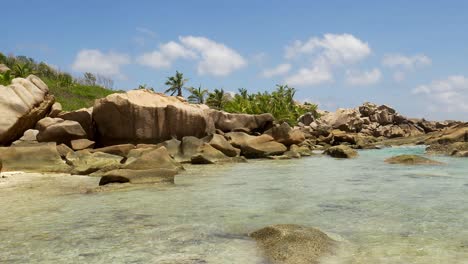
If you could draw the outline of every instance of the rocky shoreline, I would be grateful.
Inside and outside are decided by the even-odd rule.
[[[0,123],[0,166],[0,172],[22,171],[33,173],[87,176],[86,184],[112,185],[124,183],[137,184],[173,184],[177,174],[184,169],[184,164],[221,164],[231,162],[245,162],[249,159],[293,159],[315,155],[317,151],[336,158],[359,158],[356,149],[370,149],[403,144],[417,144],[428,145],[426,153],[468,158],[468,123],[452,121],[433,122],[422,119],[410,119],[401,115],[391,107],[366,103],[355,109],[339,109],[335,112],[321,112],[321,117],[316,120],[310,112],[300,117],[297,126],[292,127],[286,122],[278,122],[269,114],[253,115],[228,113],[212,109],[204,105],[196,105],[186,102],[184,98],[164,95],[147,90],[135,90],[124,93],[116,93],[95,101],[94,107],[70,112],[63,112],[60,105],[48,91],[47,85],[36,76],[32,75],[27,78],[15,78],[10,86],[0,86],[0,109],[2,116]],[[430,160],[417,157],[396,157],[386,162],[392,163],[438,165]],[[277,232],[276,227],[260,231],[262,243],[271,239],[266,237]],[[266,247],[276,248],[276,242],[268,242]],[[300,230],[312,233],[312,237],[317,236],[315,230]],[[279,226],[280,229],[287,227],[297,230],[296,226]],[[335,243],[327,241],[327,246]]]

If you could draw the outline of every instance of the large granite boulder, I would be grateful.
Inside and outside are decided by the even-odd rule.
[[[77,139],[82,139],[87,137],[86,133],[79,123],[75,121],[65,120],[58,118],[53,118],[47,117],[42,119],[36,124],[36,128],[39,132],[36,139],[40,142],[55,142],[58,144],[64,143],[71,147],[71,141]]]
[[[21,137],[26,130],[34,128],[35,124],[49,113],[49,111],[54,102],[54,97],[50,95],[47,85],[34,75],[31,75],[27,78],[16,78],[12,80],[12,84],[7,86],[0,86],[0,145],[7,145]]]
[[[0,148],[0,160],[3,165],[3,171],[14,171],[37,172],[69,172],[70,168],[61,158],[60,154],[58,153],[56,143],[37,143],[39,144],[22,145]]]
[[[207,112],[214,122],[215,128],[220,130],[224,132],[229,132],[233,131],[237,129],[244,129],[250,132],[262,132],[268,129],[273,125],[274,117],[269,113],[257,115],[241,114],[236,114],[210,109]]]
[[[78,122],[85,131],[88,139],[93,140],[95,132],[94,131],[93,119],[92,118],[93,109],[92,107],[90,108],[83,108],[78,110],[67,112],[62,112],[57,115],[57,117],[67,120]]]
[[[97,141],[104,145],[110,145],[124,143],[159,143],[172,138],[180,139],[186,136],[194,136],[200,138],[215,133],[215,128],[213,120],[206,112],[207,107],[202,105],[192,105],[179,98],[156,93],[146,90],[134,90],[126,93],[115,93],[96,101],[93,110],[93,119],[95,123],[98,137]]]
[[[288,123],[284,122],[280,125],[276,125],[264,133],[271,136],[278,142],[283,144],[287,146],[289,146],[293,144],[298,144],[302,143],[305,139],[305,134],[301,131],[297,129],[292,129]]]
[[[305,126],[309,126],[311,123],[315,121],[315,119],[314,115],[310,112],[309,112],[300,116],[297,121],[301,124]]]
[[[358,155],[357,151],[345,145],[341,145],[337,146],[334,146],[327,149],[326,149],[324,153],[332,157],[339,158],[354,158],[358,156]]]
[[[266,227],[249,234],[257,243],[270,262],[281,264],[318,264],[322,258],[333,254],[337,247],[338,243],[329,237],[328,235],[317,229],[313,228],[290,224],[281,224]]]
[[[439,165],[443,164],[443,163],[426,158],[421,156],[415,155],[398,155],[400,156],[396,156],[386,159],[385,162],[391,164],[414,165]]]
[[[333,129],[339,129],[348,132],[359,132],[362,128],[364,122],[361,118],[361,115],[358,110],[352,109],[341,109],[341,108],[333,112],[321,116],[319,120],[318,119],[319,124],[324,124],[329,126]]]

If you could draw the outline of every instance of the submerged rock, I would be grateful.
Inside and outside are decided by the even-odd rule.
[[[249,236],[256,240],[259,246],[270,262],[281,264],[316,264],[320,263],[320,259],[333,253],[338,243],[332,239],[318,229],[290,224],[283,224],[281,225],[275,225],[266,227],[249,234]]]
[[[158,169],[135,170],[123,169],[119,169],[110,171],[105,173],[101,178],[99,185],[105,185],[111,183],[133,183],[137,184],[146,183],[174,183],[174,176],[179,172],[173,169],[168,169],[160,168]]]
[[[392,157],[385,160],[386,163],[393,164],[414,165],[439,165],[443,164],[443,163],[436,161],[423,157],[416,155],[400,155],[398,156]]]
[[[38,144],[27,145],[23,145],[8,147],[4,147],[0,148],[0,160],[3,162],[3,171],[14,171],[37,172],[70,172],[70,167],[62,160],[55,143],[36,143]]]
[[[343,145],[338,145],[340,146],[334,146],[327,149],[326,149],[324,153],[332,157],[339,158],[354,158],[358,156],[358,152],[355,150],[347,146]]]

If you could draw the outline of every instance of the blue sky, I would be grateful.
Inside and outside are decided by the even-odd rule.
[[[333,110],[339,107],[354,107],[365,101],[389,104],[405,115],[435,119],[468,119],[468,33],[467,1],[333,1],[114,1],[8,1],[9,12],[2,13],[2,21],[9,21],[3,29],[0,51],[8,54],[25,55],[48,63],[78,76],[85,70],[113,77],[116,89],[132,89],[144,83],[160,91],[164,89],[164,79],[179,69],[190,79],[188,85],[201,85],[209,89],[220,88],[230,91],[243,87],[253,91],[272,90],[276,84],[288,84],[298,89],[298,99],[316,102],[324,109]]]

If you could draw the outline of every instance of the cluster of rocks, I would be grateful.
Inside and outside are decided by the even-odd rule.
[[[229,162],[241,162],[248,158],[295,158],[311,155],[311,147],[304,143],[305,137],[303,133],[290,127],[287,123],[275,124],[271,114],[253,115],[228,113],[211,109],[204,105],[195,105],[187,103],[183,98],[169,96],[145,90],[138,90],[113,94],[96,101],[94,107],[70,112],[65,112],[49,93],[47,86],[38,78],[32,75],[25,79],[21,78],[14,79],[12,85],[0,89],[0,106],[6,117],[0,123],[0,145],[5,145],[0,150],[0,160],[3,164],[3,170],[39,171],[44,172],[64,172],[79,175],[100,176],[102,184],[117,182],[147,183],[152,182],[173,182],[175,174],[181,170],[183,163],[206,164]]]
[[[2,114],[0,121],[0,145],[9,146],[0,148],[0,158],[4,170],[59,172],[102,177],[102,184],[113,182],[173,182],[175,174],[182,169],[182,163],[207,164],[230,162],[241,162],[251,158],[289,159],[312,155],[315,149],[325,150],[325,154],[338,158],[355,158],[358,154],[354,148],[371,148],[377,137],[404,137],[439,132],[439,137],[431,138],[434,146],[455,142],[459,145],[450,145],[460,157],[466,154],[466,140],[466,124],[407,119],[388,106],[366,103],[356,109],[339,109],[333,113],[323,113],[317,121],[310,113],[299,117],[299,127],[292,128],[286,121],[278,125],[271,114],[252,115],[228,113],[212,109],[204,105],[190,104],[180,97],[174,97],[146,90],[135,90],[124,93],[116,93],[95,101],[94,107],[68,112],[62,111],[62,107],[49,92],[48,87],[37,77],[32,75],[27,78],[15,78],[10,86],[0,86],[0,110]]]
[[[403,116],[394,109],[385,105],[378,105],[368,102],[354,109],[339,109],[334,112],[322,112],[319,118],[315,119],[310,114],[299,117],[299,125],[308,138],[317,140],[329,144],[336,145],[344,143],[355,144],[359,145],[371,141],[376,138],[389,138],[410,137],[443,130],[444,129],[458,124],[460,122],[450,121],[438,122],[421,119],[410,119]]]

